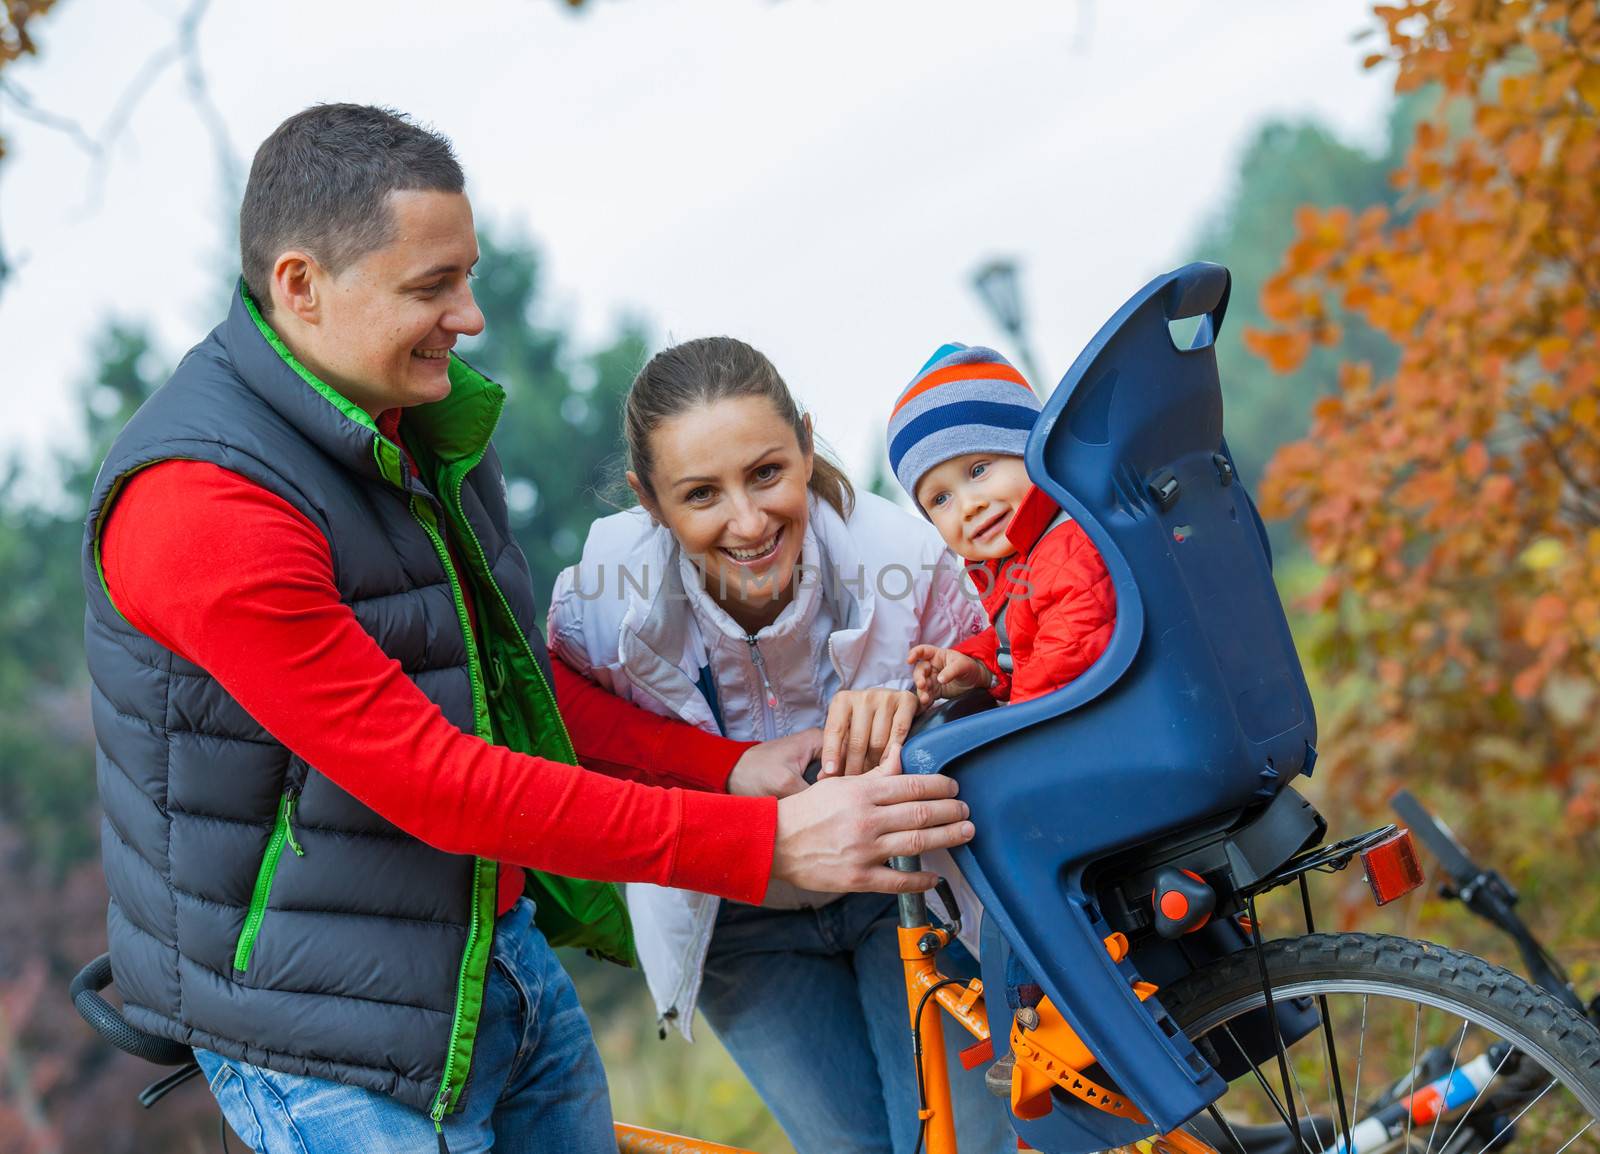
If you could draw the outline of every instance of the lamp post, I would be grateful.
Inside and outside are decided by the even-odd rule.
[[[989,312],[1013,342],[1025,374],[1042,399],[1049,394],[1051,383],[1040,374],[1026,337],[1017,263],[1009,258],[996,258],[982,264],[973,274],[973,286]]]

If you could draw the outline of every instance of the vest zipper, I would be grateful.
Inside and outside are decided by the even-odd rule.
[[[304,856],[304,851],[294,837],[291,822],[300,791],[297,787],[285,791],[280,798],[276,819],[258,872],[244,926],[236,945],[233,966],[235,973],[246,973],[264,919],[276,871],[286,844],[296,856]]]
[[[777,697],[771,686],[764,659],[759,649],[756,636],[748,634],[745,639],[750,651],[751,658],[761,681],[763,692],[763,712],[765,739],[770,741],[777,737],[774,712],[777,705]]]
[[[469,927],[458,974],[457,997],[441,1084],[430,1113],[443,1143],[442,1118],[453,1108],[471,1065],[471,1043],[463,1044],[466,1021],[467,987],[484,985],[489,955],[483,939],[486,905],[491,912],[495,901],[497,865],[480,857],[474,857]],[[460,582],[431,507],[420,505],[415,496],[410,498],[410,511],[431,539],[450,586],[466,651],[474,714],[474,733],[485,740],[493,739],[479,656]],[[492,916],[487,919],[492,928]]]
[[[569,764],[578,765],[578,757],[556,703],[556,697],[527,637],[493,575],[481,543],[466,516],[462,499],[462,491],[466,475],[480,463],[483,455],[481,450],[462,470],[453,491],[446,489],[446,495],[453,498],[454,511],[460,521],[471,549],[486,576],[486,583],[495,595],[529,664],[533,669],[551,705],[556,727]],[[638,965],[637,954],[626,902],[620,887],[613,883],[607,883],[622,916],[626,965]]]

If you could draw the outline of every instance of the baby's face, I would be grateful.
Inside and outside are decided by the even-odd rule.
[[[916,499],[952,550],[969,561],[983,561],[1003,558],[1015,552],[1005,533],[1031,485],[1022,458],[998,453],[973,453],[950,459],[926,473],[917,486]]]

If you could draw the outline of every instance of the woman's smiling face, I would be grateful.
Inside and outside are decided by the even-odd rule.
[[[631,471],[627,480],[647,510],[671,531],[683,549],[703,571],[707,591],[742,626],[752,633],[775,618],[792,596],[794,574],[808,520],[808,487],[814,458],[770,401],[761,396],[738,396],[691,408],[661,422],[650,434],[651,474],[649,492]]]

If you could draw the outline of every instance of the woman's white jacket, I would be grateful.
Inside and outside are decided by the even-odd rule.
[[[725,733],[758,741],[822,725],[834,690],[911,687],[907,650],[920,642],[946,647],[989,624],[965,570],[931,525],[878,496],[862,493],[848,521],[813,495],[795,598],[777,621],[756,634],[756,647],[711,601],[671,533],[638,508],[605,517],[592,525],[580,561],[559,574],[547,618],[550,650],[573,669],[639,707],[718,733],[719,721],[703,685],[705,675],[712,679]],[[687,1038],[720,899],[696,892],[635,883],[626,887],[639,955],[663,1023],[674,1022]],[[950,878],[963,911],[963,938],[975,952],[977,902],[945,852],[926,856],[924,865]]]

